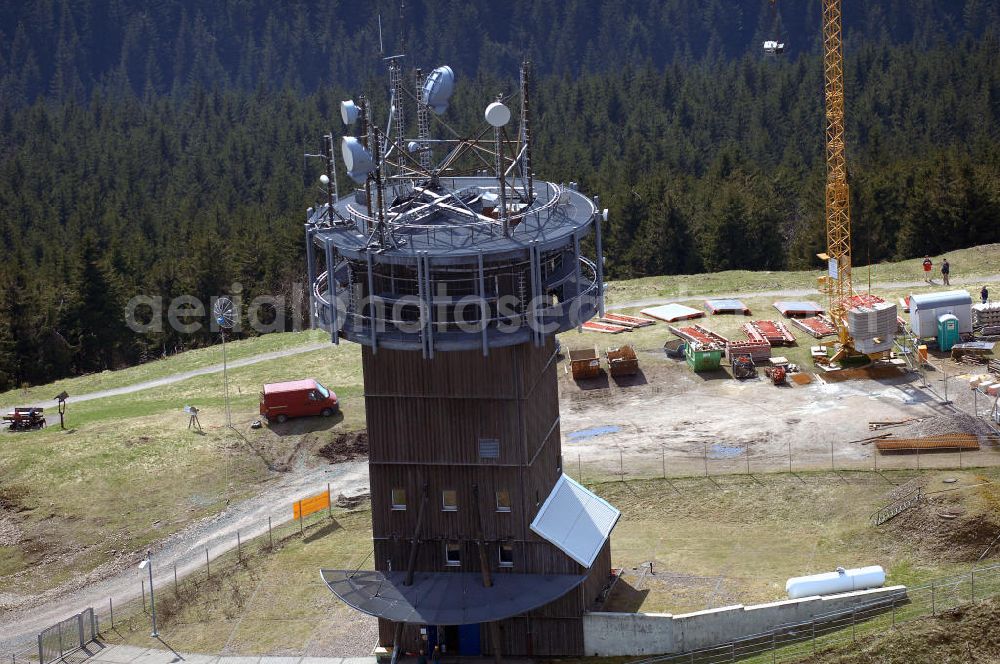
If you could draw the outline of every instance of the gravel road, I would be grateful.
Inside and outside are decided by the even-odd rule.
[[[358,495],[368,492],[368,461],[356,461],[290,472],[280,476],[253,498],[231,505],[219,514],[194,522],[152,548],[155,575],[171,575],[175,561],[179,578],[201,568],[204,564],[204,551],[207,546],[212,558],[236,548],[236,532],[245,541],[267,532],[267,520],[270,515],[274,526],[292,520],[289,505],[298,499],[323,490],[330,484],[331,494]],[[135,568],[142,556],[136,553],[132,558],[117,559],[112,569],[104,568],[108,576],[75,588],[60,587],[33,597],[0,617],[0,653],[8,653],[26,648],[42,629],[88,607],[106,607],[109,596],[122,603],[137,597],[141,591]]]

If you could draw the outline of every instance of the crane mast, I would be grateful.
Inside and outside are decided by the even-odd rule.
[[[853,293],[851,275],[851,235],[849,186],[847,180],[844,116],[844,84],[841,0],[823,0],[823,24],[826,124],[827,178],[825,193],[828,273],[825,282],[829,302],[828,307],[843,344],[850,344],[850,337],[845,318],[848,300]]]

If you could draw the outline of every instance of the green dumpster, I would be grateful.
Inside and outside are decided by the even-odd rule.
[[[695,372],[708,371],[712,371],[720,369],[723,350],[718,348],[710,348],[699,344],[691,343],[687,343],[685,349],[685,355],[687,363]]]

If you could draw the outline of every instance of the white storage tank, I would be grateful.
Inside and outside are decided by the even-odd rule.
[[[833,572],[790,578],[786,583],[786,589],[789,599],[795,599],[819,595],[825,595],[842,593],[881,587],[884,585],[886,576],[882,566],[869,566],[861,568],[847,569],[839,567]]]
[[[938,333],[938,317],[945,314],[951,314],[958,318],[960,334],[972,334],[972,296],[966,291],[960,290],[921,294],[914,294],[910,296],[910,319],[913,335],[919,338],[927,338],[936,337]]]

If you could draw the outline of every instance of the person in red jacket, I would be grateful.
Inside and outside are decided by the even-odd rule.
[[[925,258],[922,264],[923,268],[925,281],[928,283],[931,283],[931,272],[933,264],[929,256],[925,256]]]

